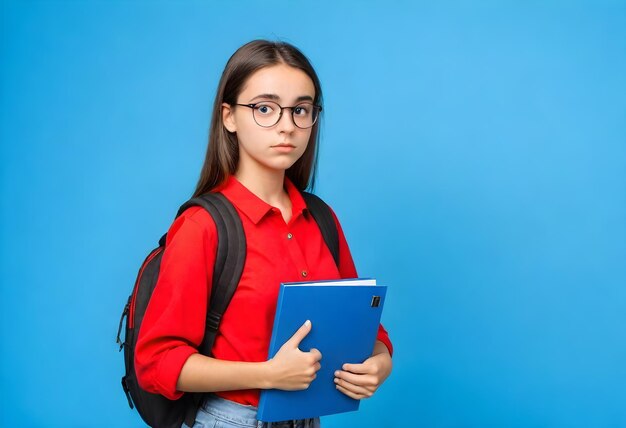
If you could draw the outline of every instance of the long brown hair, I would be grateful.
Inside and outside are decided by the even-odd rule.
[[[235,173],[239,159],[239,148],[236,134],[230,132],[225,128],[222,117],[222,103],[235,104],[247,80],[253,73],[262,68],[282,63],[304,71],[311,79],[315,88],[314,104],[322,106],[322,94],[321,87],[317,74],[304,54],[294,46],[285,42],[275,42],[264,40],[254,40],[240,47],[229,59],[222,74],[214,103],[208,145],[205,159],[193,197],[209,192],[222,184],[228,176]],[[286,176],[301,190],[314,187],[321,116],[312,128],[307,148],[303,154],[286,172]]]

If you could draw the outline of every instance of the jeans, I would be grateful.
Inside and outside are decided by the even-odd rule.
[[[198,411],[195,422],[192,428],[320,428],[320,418],[315,418],[291,421],[271,422],[261,422],[256,419],[257,411],[256,407],[244,405],[225,399],[209,393]],[[181,428],[187,428],[187,425],[183,424]]]

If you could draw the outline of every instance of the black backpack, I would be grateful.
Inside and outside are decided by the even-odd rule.
[[[197,411],[202,402],[203,393],[185,393],[179,400],[170,400],[159,394],[152,394],[140,388],[137,381],[134,364],[134,353],[138,335],[145,311],[157,281],[166,240],[166,233],[159,241],[159,246],[150,252],[141,266],[132,292],[125,306],[120,320],[117,337],[117,342],[124,351],[125,369],[126,373],[122,378],[121,383],[131,409],[136,408],[143,420],[152,428],[179,428],[184,421],[189,427],[193,425]],[[181,215],[189,207],[200,206],[209,212],[216,224],[218,240],[212,288],[207,315],[205,336],[198,350],[202,354],[210,356],[213,344],[223,315],[238,285],[245,261],[246,253],[246,240],[241,221],[232,203],[222,193],[208,193],[192,199],[181,206],[176,216]],[[339,265],[339,252],[338,231],[329,207],[319,198],[313,194],[302,192],[309,211],[319,227],[325,242],[332,254],[336,264]],[[120,339],[124,318],[126,318],[124,341]]]

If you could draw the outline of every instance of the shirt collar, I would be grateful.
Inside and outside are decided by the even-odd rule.
[[[253,193],[234,177],[234,175],[230,175],[227,179],[224,185],[218,190],[222,193],[242,212],[255,224],[258,224],[266,214],[274,208],[261,199]],[[306,211],[306,204],[300,192],[292,182],[286,176],[284,182],[284,186],[290,199],[292,207],[292,220]]]

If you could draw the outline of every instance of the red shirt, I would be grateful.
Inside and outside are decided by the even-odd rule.
[[[339,234],[340,265],[337,267],[316,223],[308,211],[300,193],[289,180],[285,178],[285,187],[292,203],[292,217],[287,225],[279,209],[271,206],[260,199],[231,176],[220,191],[234,204],[241,218],[247,242],[247,257],[238,287],[223,317],[213,348],[213,356],[218,359],[235,361],[258,362],[267,360],[280,282],[309,281],[343,278],[357,278],[357,273],[343,232],[335,216]],[[169,230],[158,281],[144,316],[135,352],[135,368],[140,385],[149,392],[159,393],[171,399],[181,398],[182,393],[175,388],[186,358],[195,353],[204,336],[208,298],[211,290],[213,268],[216,252],[216,226],[210,215],[200,207],[191,207],[176,219]],[[259,390],[240,390],[217,393],[222,397],[246,405],[258,406]],[[380,325],[378,337],[392,352],[392,346],[386,331]]]

